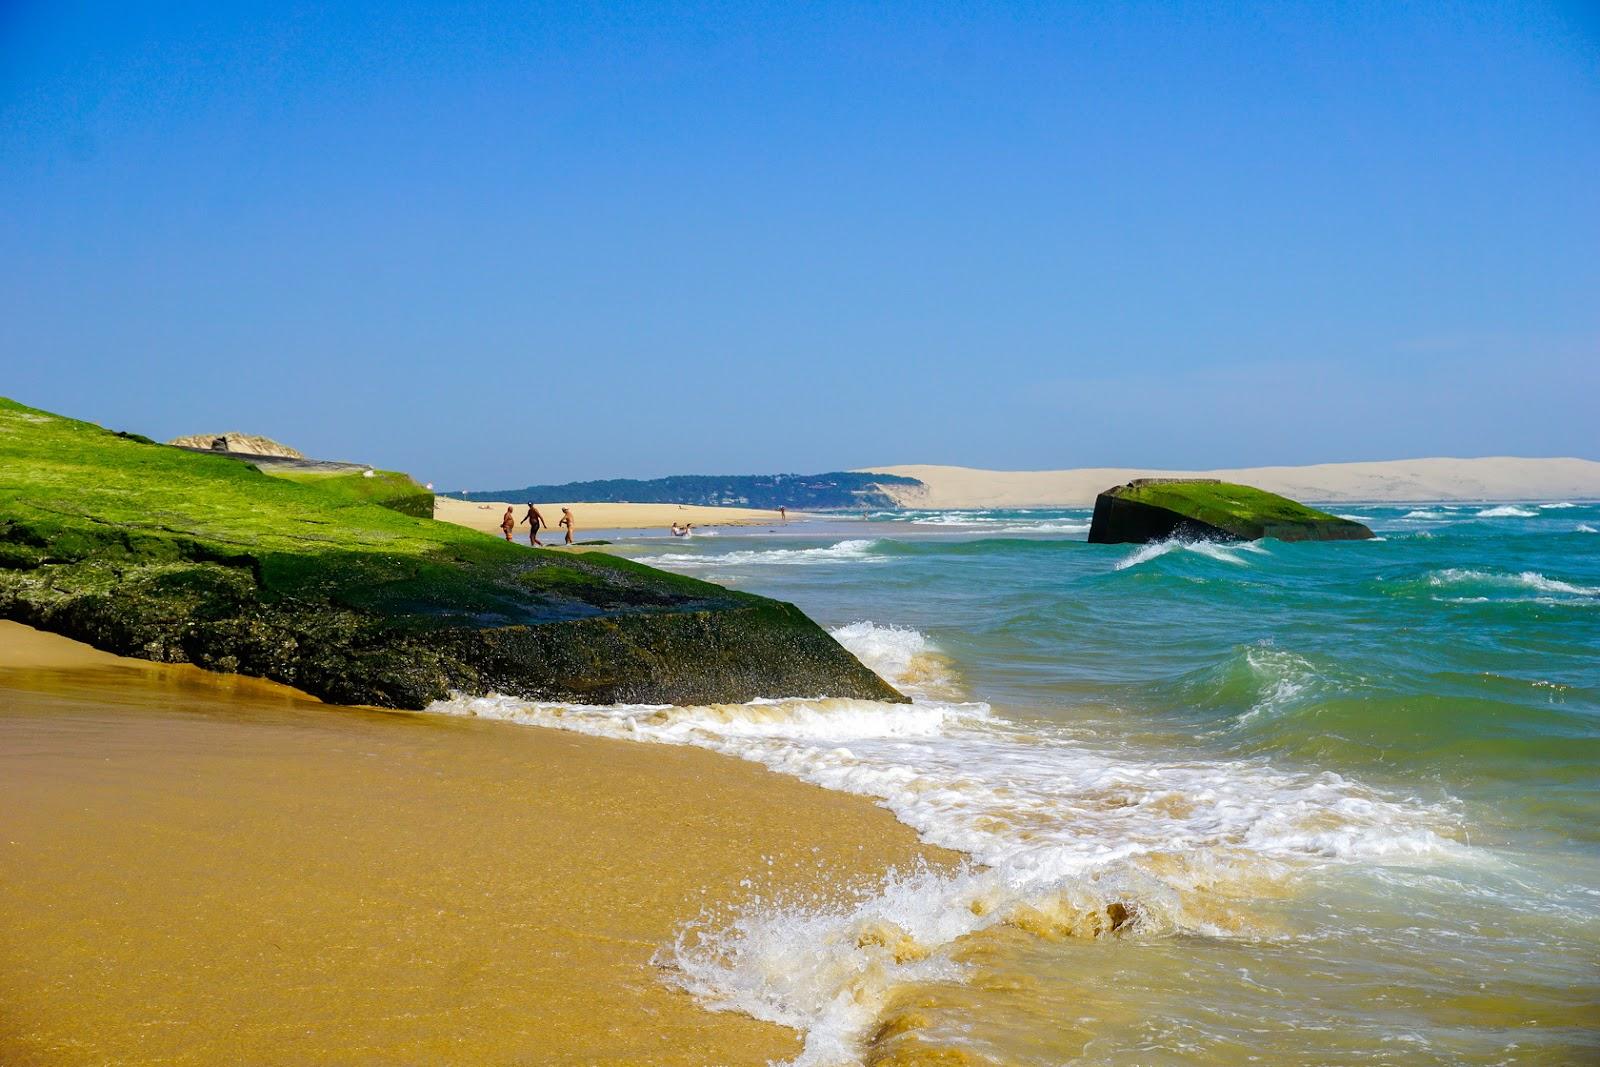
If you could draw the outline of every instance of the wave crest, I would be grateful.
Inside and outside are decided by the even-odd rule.
[[[717,554],[671,553],[642,557],[646,562],[669,569],[696,569],[723,566],[772,565],[817,565],[847,562],[882,562],[885,558],[872,552],[879,542],[869,539],[847,539],[829,546],[801,549],[749,549]]]
[[[1220,561],[1240,565],[1248,563],[1239,553],[1247,553],[1265,555],[1270,553],[1256,542],[1221,542],[1201,540],[1186,540],[1174,538],[1145,544],[1112,566],[1119,571],[1129,569],[1176,551],[1183,551]]]
[[[1531,570],[1514,574],[1463,568],[1449,568],[1429,573],[1426,580],[1431,587],[1446,588],[1469,586],[1490,589],[1526,590],[1540,593],[1584,597],[1600,597],[1600,586],[1586,586],[1551,578]]]

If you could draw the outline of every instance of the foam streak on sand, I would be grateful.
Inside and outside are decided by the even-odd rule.
[[[1065,934],[1093,936],[1119,930],[1229,936],[1249,920],[1216,907],[1214,889],[1283,880],[1309,864],[1427,860],[1463,854],[1450,812],[1381,795],[1335,774],[1291,773],[1255,761],[1201,762],[1162,761],[1078,743],[1043,726],[1024,726],[996,718],[986,704],[933,699],[921,687],[932,650],[917,631],[858,623],[834,631],[835,637],[918,698],[909,706],[835,700],[789,700],[706,707],[555,706],[498,698],[453,700],[433,710],[648,742],[694,745],[746,759],[826,788],[873,797],[929,842],[967,853],[975,865],[955,873],[905,872],[852,904],[762,906],[689,926],[663,958],[704,1002],[792,1026],[806,1034],[805,1064],[849,1063],[897,985],[961,973],[950,952],[957,939],[1000,923],[1045,922]]]

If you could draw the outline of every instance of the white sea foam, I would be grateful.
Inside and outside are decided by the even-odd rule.
[[[1507,518],[1512,517],[1523,518],[1534,517],[1536,512],[1512,505],[1502,505],[1481,510],[1477,512],[1477,517],[1490,518]]]
[[[1539,507],[1546,510],[1555,509],[1568,509],[1580,506],[1571,502],[1562,501],[1556,502],[1540,504]]]
[[[1418,510],[1412,510],[1401,517],[1405,519],[1432,520],[1444,520],[1450,517],[1448,513],[1440,511]]]
[[[1175,539],[1147,543],[1113,565],[1115,570],[1125,570],[1176,551],[1186,551],[1219,561],[1242,565],[1247,563],[1238,553],[1271,554],[1256,542],[1235,542],[1191,541]]]
[[[913,526],[936,527],[953,531],[993,534],[1053,533],[1058,534],[1082,534],[1089,532],[1090,524],[1085,516],[1041,517],[1036,518],[1025,512],[1014,512],[1002,515],[958,511],[948,512],[916,513],[908,517]]]
[[[941,689],[953,683],[947,661],[935,654],[924,634],[912,628],[877,625],[869,621],[861,621],[831,630],[831,635],[848,649],[867,667],[913,695],[925,695],[930,685]]]
[[[1596,528],[1588,524],[1578,524],[1575,529],[1575,532],[1591,533],[1595,533],[1597,532]]]
[[[1379,794],[1333,773],[1286,772],[1254,760],[1169,760],[1079,742],[1045,727],[1000,720],[986,704],[917,698],[910,706],[853,700],[774,700],[700,707],[551,705],[490,697],[445,701],[431,710],[654,743],[694,745],[735,756],[827,788],[874,798],[929,842],[968,854],[975,865],[953,872],[917,871],[893,877],[877,891],[840,903],[758,901],[740,912],[691,923],[659,957],[705,1003],[795,1027],[806,1036],[800,1064],[849,1064],[896,986],[909,981],[959,978],[963,969],[949,956],[952,944],[967,934],[1005,922],[1082,937],[1124,930],[1226,936],[1240,928],[1227,909],[1248,909],[1249,886],[1316,863],[1414,863],[1463,852],[1448,835],[1449,813]],[[918,692],[918,662],[935,650],[917,630],[856,623],[833,632],[846,647],[907,691]],[[1292,698],[1288,689],[1263,701]]]
[[[882,562],[887,558],[872,552],[878,541],[865,539],[851,539],[838,542],[830,546],[800,549],[787,548],[738,550],[719,554],[667,553],[643,558],[649,563],[669,569],[698,569],[727,566],[781,565],[820,565],[847,562]]]
[[[1534,571],[1525,571],[1515,574],[1460,568],[1450,568],[1432,572],[1427,579],[1430,585],[1441,587],[1468,585],[1486,586],[1517,590],[1529,590],[1542,593],[1586,597],[1600,596],[1600,587],[1581,585],[1551,578]]]
[[[983,530],[983,532],[1002,534],[1047,533],[1072,535],[1088,533],[1091,527],[1089,522],[1064,522],[1032,524],[1005,525]]]

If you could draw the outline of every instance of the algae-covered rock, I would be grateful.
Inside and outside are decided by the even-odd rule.
[[[1249,486],[1209,479],[1151,479],[1138,479],[1102,492],[1097,498],[1088,539],[1091,543],[1144,543],[1171,538],[1199,540],[1254,540],[1268,537],[1285,541],[1367,539],[1374,535],[1365,525],[1306,506],[1284,497]]]
[[[273,678],[335,702],[415,708],[455,691],[590,702],[712,703],[795,695],[904,700],[795,607],[609,556],[529,549],[447,523],[400,513],[374,478],[275,478],[235,459],[149,443],[0,399],[0,616],[71,636],[112,652]]]
[[[369,468],[322,470],[281,463],[261,463],[258,459],[257,466],[265,473],[274,477],[315,486],[325,493],[339,495],[349,502],[375,504],[413,517],[433,518],[435,494],[406,474]]]

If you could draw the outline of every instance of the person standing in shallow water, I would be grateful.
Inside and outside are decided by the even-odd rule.
[[[530,545],[535,546],[542,546],[542,542],[538,538],[538,534],[541,528],[547,527],[548,523],[543,519],[542,515],[533,503],[529,502],[527,506],[527,513],[521,521],[530,525]]]
[[[565,544],[569,545],[573,544],[574,522],[570,508],[564,507],[561,509],[563,518],[559,521],[558,526],[565,528]]]
[[[514,515],[514,509],[508,506],[500,524],[502,530],[508,543],[513,540],[513,534],[515,530],[516,522]]]

